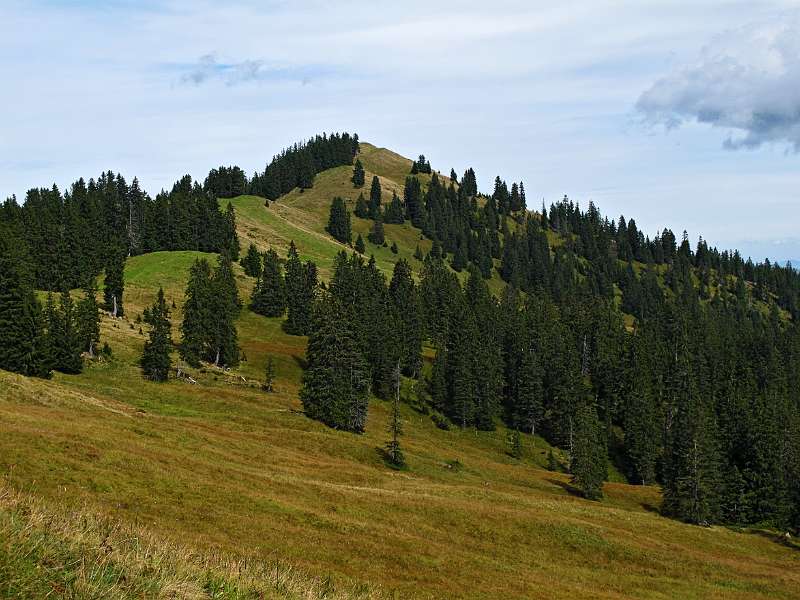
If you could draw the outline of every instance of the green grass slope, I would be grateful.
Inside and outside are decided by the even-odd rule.
[[[145,338],[135,319],[163,285],[168,301],[174,301],[173,335],[177,339],[188,269],[200,253],[166,252],[130,258],[126,266],[125,319],[103,318],[102,335],[114,350],[113,358],[90,363],[83,374],[43,381],[0,372],[0,597],[219,597],[624,598],[796,598],[800,585],[800,548],[771,534],[689,526],[658,516],[658,489],[608,482],[604,502],[588,502],[574,495],[568,476],[543,469],[548,448],[544,440],[523,436],[525,455],[520,461],[507,455],[507,432],[441,431],[426,416],[403,404],[408,471],[387,469],[379,451],[387,439],[388,404],[373,399],[364,435],[334,431],[304,417],[298,395],[307,339],[284,334],[280,321],[243,311],[237,326],[246,361],[234,371],[206,367],[189,371],[196,383],[174,379],[160,385],[142,379],[137,364]],[[330,195],[348,190],[349,168],[321,173],[311,191],[293,193],[266,208],[258,197],[235,198],[240,241],[283,250],[293,238],[304,257],[317,261],[325,277],[340,246],[324,233]],[[361,156],[367,170],[393,181],[401,180],[410,161],[364,143]],[[267,355],[277,360],[276,392],[268,395],[259,389]],[[245,299],[254,283],[236,266],[237,283]],[[389,272],[397,256],[375,253],[382,269]],[[412,237],[403,242],[401,253],[414,252]]]

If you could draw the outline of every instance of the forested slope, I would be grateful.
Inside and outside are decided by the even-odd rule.
[[[585,212],[567,199],[543,210],[525,210],[524,186],[498,181],[492,194],[479,194],[470,169],[460,178],[362,142],[348,159],[353,142],[337,136],[324,160],[302,145],[284,153],[253,179],[230,167],[213,171],[202,185],[185,178],[155,200],[115,175],[71,189],[68,195],[50,189],[29,194],[29,204],[5,203],[2,214],[0,333],[7,347],[27,343],[28,353],[0,355],[4,368],[50,379],[0,372],[0,468],[3,478],[0,560],[0,594],[47,589],[87,595],[110,590],[236,597],[259,594],[341,596],[503,597],[792,598],[799,586],[800,555],[792,537],[798,518],[798,390],[797,275],[786,269],[752,263],[663,231],[649,240],[628,220],[607,220],[591,205]],[[106,542],[93,534],[95,517],[136,530],[132,536],[175,543],[180,582],[157,574],[146,580],[136,553],[115,555],[90,583],[67,567],[80,555],[96,561]],[[154,345],[152,312],[161,287],[171,326],[168,381],[156,382],[140,363],[145,343]],[[37,546],[36,519],[63,519],[76,511],[86,516],[85,529],[62,527]],[[95,274],[106,305],[91,356],[91,281]],[[75,358],[52,353],[55,341],[75,345],[81,373],[63,373]],[[397,416],[401,424],[402,468],[388,452]],[[59,251],[37,258],[37,241],[59,239]],[[36,564],[56,564],[46,579],[30,575]],[[52,297],[33,288],[88,288]],[[127,571],[134,575],[128,589],[108,579]],[[184,324],[199,306],[201,332]],[[75,299],[74,333],[65,325]],[[343,198],[344,212],[331,211],[334,197]],[[277,568],[279,586],[263,575]],[[353,252],[360,234],[364,253]],[[381,220],[384,240],[374,238]]]

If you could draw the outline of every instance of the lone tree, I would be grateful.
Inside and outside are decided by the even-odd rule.
[[[314,317],[314,325],[309,340],[307,353],[308,367],[303,376],[303,383],[300,395],[306,415],[324,423],[333,428],[359,433],[363,432],[367,415],[370,375],[355,335],[343,309],[329,296],[318,302]]]
[[[286,286],[279,258],[275,250],[271,249],[265,254],[263,270],[257,282],[252,295],[250,309],[257,313],[269,317],[282,317],[286,310]]]
[[[273,392],[273,389],[275,377],[275,371],[273,357],[269,356],[266,363],[265,370],[265,378],[262,387],[263,390],[269,393]]]
[[[365,172],[362,164],[359,159],[356,159],[351,180],[355,188],[359,188],[363,186],[365,182]]]
[[[402,422],[400,416],[400,393],[401,375],[400,362],[398,361],[393,374],[395,393],[392,400],[391,409],[388,426],[388,431],[391,437],[385,447],[386,453],[390,464],[395,468],[399,469],[404,467],[406,463],[404,454],[401,448],[399,439],[402,434]]]
[[[326,229],[334,239],[344,244],[351,244],[351,225],[350,214],[346,207],[344,199],[338,196],[333,198],[330,209],[329,221]]]
[[[603,497],[603,483],[607,477],[607,452],[603,428],[592,405],[584,405],[577,409],[575,419],[575,435],[571,460],[572,482],[577,485],[587,499],[598,500]]]
[[[152,306],[145,311],[144,319],[150,326],[149,338],[145,343],[140,363],[145,377],[153,381],[163,382],[167,380],[171,364],[170,356],[171,336],[171,327],[169,319],[169,311],[164,298],[163,289],[160,287],[156,300]]]
[[[112,251],[106,264],[104,288],[104,295],[105,307],[111,314],[115,318],[119,317],[124,315],[123,303],[125,254],[123,248],[117,248]]]
[[[364,241],[360,233],[359,233],[355,242],[354,247],[355,251],[359,253],[360,254],[364,254],[365,250],[366,250]]]
[[[369,218],[374,219],[381,213],[381,204],[382,192],[380,182],[377,176],[373,176],[371,185],[368,209]]]

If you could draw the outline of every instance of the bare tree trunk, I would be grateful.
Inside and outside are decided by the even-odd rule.
[[[113,307],[112,314],[113,318],[117,318],[117,313],[118,309],[117,304],[117,300],[116,295],[112,295],[113,303]]]

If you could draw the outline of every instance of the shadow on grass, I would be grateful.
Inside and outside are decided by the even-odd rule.
[[[752,534],[757,535],[780,545],[800,553],[800,541],[797,537],[793,537],[788,532],[782,533],[774,531],[759,529],[747,529],[746,532]]]
[[[640,505],[642,509],[643,509],[648,512],[656,514],[660,514],[661,512],[659,508],[659,507],[649,503],[641,503]]]
[[[389,453],[385,448],[381,447],[375,447],[375,451],[386,467],[396,471],[404,471],[408,470],[408,466],[405,464],[401,466],[396,465],[393,461]]]
[[[545,480],[550,483],[562,488],[569,494],[573,496],[583,498],[582,492],[576,487],[567,482],[557,479],[552,478]]]
[[[308,368],[308,364],[307,360],[302,357],[294,355],[292,355],[293,360],[295,361],[300,368],[304,371]]]

